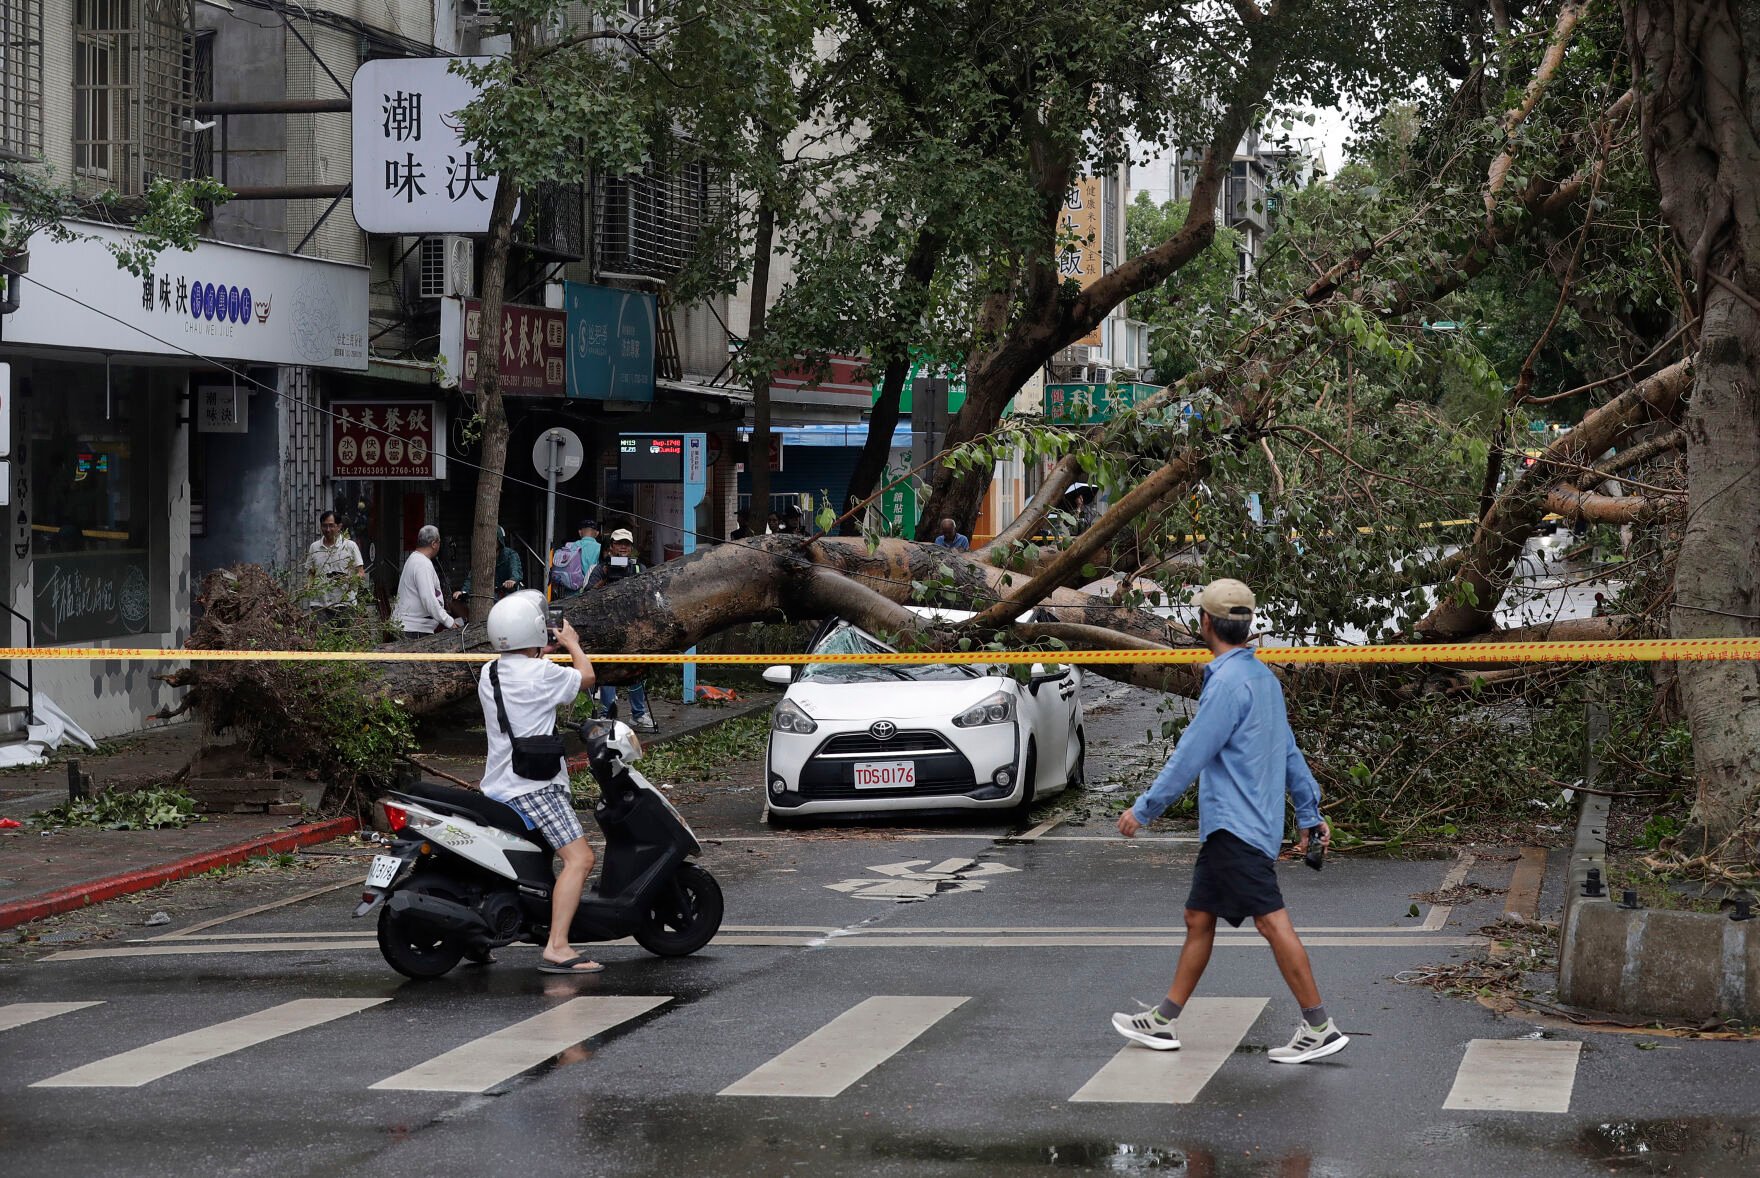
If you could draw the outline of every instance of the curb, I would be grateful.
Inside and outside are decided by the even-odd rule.
[[[351,834],[361,825],[355,817],[341,817],[195,854],[165,864],[129,871],[0,905],[0,930],[158,886],[218,868],[232,866],[258,855],[287,852]]]

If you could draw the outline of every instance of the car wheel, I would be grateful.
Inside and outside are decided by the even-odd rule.
[[[1030,737],[1022,778],[1022,790],[1021,799],[1013,811],[1014,817],[1024,821],[1029,814],[1036,800],[1036,788],[1037,756],[1035,743]]]
[[[1065,787],[1071,789],[1079,789],[1084,787],[1086,782],[1085,763],[1085,729],[1078,728],[1076,734],[1076,757]]]

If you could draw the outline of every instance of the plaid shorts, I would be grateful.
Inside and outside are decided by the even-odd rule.
[[[584,831],[578,816],[572,805],[571,794],[567,786],[552,784],[540,789],[515,797],[507,803],[527,820],[553,849],[558,849],[584,836]]]

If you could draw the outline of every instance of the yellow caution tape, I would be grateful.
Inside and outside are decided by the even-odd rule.
[[[1494,642],[1361,646],[1258,648],[1260,661],[1287,664],[1423,664],[1688,661],[1739,661],[1760,659],[1760,637],[1612,640],[1565,642]],[[1105,650],[906,652],[879,654],[606,653],[589,655],[593,662],[656,665],[799,665],[808,664],[885,665],[971,664],[1024,665],[1048,662],[1085,665],[1201,664],[1212,657],[1205,648],[1160,650],[1115,649]],[[433,652],[113,649],[73,647],[0,648],[0,659],[48,661],[482,663],[497,656],[491,652]],[[568,662],[567,655],[552,655],[558,661]]]

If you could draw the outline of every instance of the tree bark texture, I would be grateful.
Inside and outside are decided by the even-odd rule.
[[[750,375],[753,398],[753,427],[748,448],[746,465],[750,486],[748,526],[755,535],[764,535],[769,510],[770,480],[768,457],[772,435],[771,426],[770,371],[766,369]],[[747,347],[756,351],[764,335],[768,308],[771,262],[776,223],[776,209],[767,197],[763,196],[757,213],[750,311],[748,316]]]
[[[483,421],[477,491],[470,545],[471,594],[468,605],[470,619],[484,621],[496,598],[495,570],[500,547],[497,534],[502,486],[507,460],[509,429],[501,387],[502,320],[507,267],[513,229],[513,218],[519,198],[516,186],[508,176],[498,185],[492,209],[484,267],[477,397],[479,414]]]
[[[1676,637],[1760,637],[1760,301],[1760,59],[1760,5],[1733,0],[1627,0],[1624,11],[1627,41],[1640,89],[1640,118],[1646,150],[1665,216],[1689,256],[1700,303],[1700,357],[1684,429],[1687,446],[1688,518],[1678,556],[1671,630]],[[1760,661],[1680,664],[1681,699],[1693,733],[1696,795],[1695,820],[1727,861],[1744,857],[1737,833],[1755,834],[1760,786]]]

